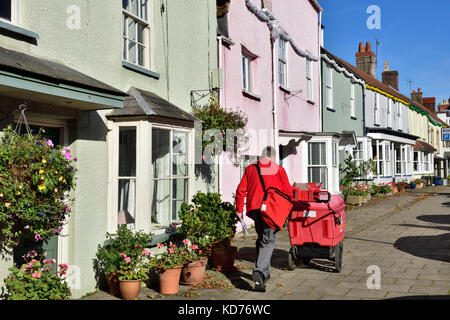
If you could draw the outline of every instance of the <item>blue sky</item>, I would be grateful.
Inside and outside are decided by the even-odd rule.
[[[384,61],[389,61],[390,70],[397,70],[399,74],[399,89],[402,94],[410,97],[410,88],[406,81],[413,80],[412,90],[421,88],[424,93],[424,97],[436,97],[437,103],[450,97],[450,0],[430,0],[426,1],[414,0],[318,0],[324,10],[322,22],[325,27],[324,34],[324,47],[334,54],[355,66],[355,55],[359,43],[370,41],[374,52],[376,48],[376,38],[381,44],[378,49],[377,79],[381,80],[381,72],[383,71]],[[372,30],[367,27],[367,20],[372,15],[365,12],[370,5],[376,5],[380,8],[381,18],[381,28]]]

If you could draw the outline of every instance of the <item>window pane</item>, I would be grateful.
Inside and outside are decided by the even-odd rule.
[[[138,4],[138,0],[129,0],[129,7],[128,11],[134,15],[139,16],[138,8],[139,8]]]
[[[324,165],[326,164],[325,143],[309,143],[309,165]]]
[[[320,157],[321,155],[320,159],[321,159],[320,165],[326,165],[326,153],[325,149],[326,145],[325,143],[320,143]]]
[[[170,176],[170,130],[158,129],[156,128],[152,130],[152,156],[153,178],[162,178]]]
[[[137,50],[138,56],[137,64],[141,66],[144,66],[145,64],[145,46],[139,45],[137,45],[138,51]]]
[[[11,21],[11,0],[2,0],[0,3],[0,18]]]
[[[148,1],[146,0],[141,0],[141,15],[140,17],[145,20],[148,20]]]
[[[151,217],[152,227],[159,227],[168,226],[170,222],[170,180],[154,180],[152,188],[152,210]]]
[[[128,60],[127,53],[127,41],[124,37],[123,40],[123,58],[124,60]]]
[[[246,76],[247,78],[246,63],[246,58],[244,57],[242,57],[242,68],[243,84],[243,88],[246,89],[247,89],[247,81]]]
[[[129,10],[129,1],[127,0],[122,0],[122,8],[126,10]]]
[[[136,58],[137,46],[135,42],[128,41],[128,61],[135,64],[137,63]]]
[[[318,184],[322,183],[322,189],[327,189],[326,168],[322,167],[311,167],[309,168],[308,169],[308,182],[310,183],[314,183]]]
[[[126,222],[131,222],[127,219],[129,214],[134,220],[135,216],[135,207],[136,199],[135,195],[136,189],[136,179],[119,179],[118,184],[118,212],[125,211]]]
[[[132,19],[127,19],[128,33],[128,39],[132,40],[137,41],[136,26],[137,23]]]
[[[136,127],[120,127],[119,132],[119,177],[136,177]]]
[[[178,215],[178,213],[181,207],[181,204],[188,201],[188,179],[174,179],[172,185],[173,185],[172,202],[172,220],[179,220]]]
[[[173,176],[188,176],[188,168],[187,164],[188,156],[187,152],[188,148],[188,133],[184,132],[178,132],[174,131],[173,136],[173,152],[172,150],[173,156]]]

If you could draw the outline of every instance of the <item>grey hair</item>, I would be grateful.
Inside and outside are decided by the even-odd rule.
[[[264,158],[268,158],[275,159],[276,157],[276,150],[275,148],[271,146],[268,146],[264,148],[261,155],[261,159]]]

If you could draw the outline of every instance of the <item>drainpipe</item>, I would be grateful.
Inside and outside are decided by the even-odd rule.
[[[322,132],[323,130],[322,108],[322,79],[321,81],[322,75],[322,61],[321,57],[322,35],[322,16],[323,10],[320,10],[319,15],[318,35],[319,43],[318,47],[318,51],[319,61],[318,59],[319,69],[318,75],[319,83],[318,98],[319,114],[319,131]]]
[[[218,170],[217,174],[218,186],[218,193],[222,195],[222,150],[218,157]],[[221,69],[222,71],[222,48],[223,44],[222,42],[223,36],[219,36],[218,38],[217,36],[218,42],[218,63],[219,73]],[[219,86],[218,90],[219,94],[219,106],[223,107],[223,96],[222,83],[220,83]]]
[[[277,87],[278,83],[277,72],[277,61],[276,52],[278,52],[276,49],[276,42],[279,37],[278,35],[276,38],[271,38],[272,60],[273,86],[273,111],[272,109],[273,117],[273,122],[274,126],[273,131],[273,139],[274,147],[276,151],[276,163],[279,164],[279,154],[278,133],[279,127],[278,129],[277,108]],[[279,21],[275,20],[273,26],[275,30],[278,26],[278,22]]]

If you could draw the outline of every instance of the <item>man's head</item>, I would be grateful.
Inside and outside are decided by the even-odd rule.
[[[276,152],[275,148],[271,146],[268,146],[264,148],[261,155],[261,159],[267,158],[275,162],[276,160]]]

